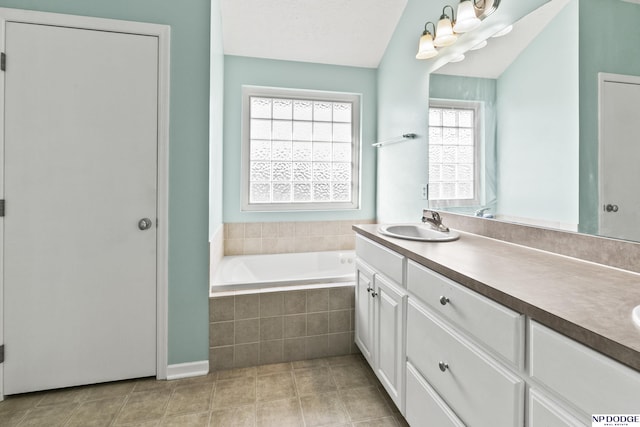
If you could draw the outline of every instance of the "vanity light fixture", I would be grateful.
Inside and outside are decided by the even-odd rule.
[[[454,63],[463,61],[465,59],[465,55],[463,54],[462,54],[458,56],[449,61],[450,63]]]
[[[510,25],[497,32],[490,37],[494,38],[501,37],[511,32],[513,28],[513,25]]]
[[[481,24],[481,20],[477,16],[474,1],[470,0],[463,0],[458,4],[457,13],[457,18],[453,26],[453,31],[457,33],[463,33],[474,30],[476,28]]]
[[[435,24],[429,20],[425,25],[424,30],[419,42],[419,48],[415,58],[419,59],[427,59],[437,56],[438,52],[435,47],[433,42],[433,38],[431,32],[429,32],[427,28],[430,23],[432,27],[435,34]]]
[[[482,41],[475,46],[469,49],[471,51],[473,51],[481,49],[487,46],[488,43],[486,39]]]
[[[452,6],[446,5],[443,9],[442,15],[441,15],[437,25],[434,42],[434,46],[439,47],[444,47],[449,46],[455,43],[457,39],[457,35],[454,33],[453,28],[452,20],[455,20],[454,11]],[[446,13],[446,8],[450,8],[452,17],[450,18]]]

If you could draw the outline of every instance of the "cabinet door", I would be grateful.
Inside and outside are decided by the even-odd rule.
[[[529,393],[529,427],[586,427],[586,425],[580,422],[570,415],[556,402],[551,398],[545,396],[544,393],[536,389],[531,389]]]
[[[355,306],[355,341],[364,356],[372,367],[374,366],[373,349],[373,299],[370,294],[374,291],[374,285],[373,281],[374,275],[374,271],[358,260],[356,260],[356,283]]]
[[[375,371],[381,382],[398,408],[403,409],[402,389],[403,390],[405,361],[406,357],[404,341],[405,307],[406,293],[391,281],[380,275],[374,277],[375,291],[372,295],[375,302],[374,318],[375,322],[374,334],[375,352]]]

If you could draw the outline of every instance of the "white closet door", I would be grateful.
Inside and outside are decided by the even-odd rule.
[[[6,27],[5,144],[4,293],[5,336],[4,393],[9,394],[152,375],[156,374],[156,266],[158,71],[158,37],[82,29],[8,22]],[[142,231],[138,221],[148,217],[153,225]]]

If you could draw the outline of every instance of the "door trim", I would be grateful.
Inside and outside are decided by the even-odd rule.
[[[168,200],[169,176],[170,70],[170,26],[164,25],[79,16],[5,8],[0,8],[0,51],[5,52],[6,22],[15,22],[68,27],[111,32],[126,33],[158,37],[158,113],[157,205],[156,290],[156,340],[157,344],[156,355],[156,378],[166,380],[168,365]],[[0,137],[0,199],[4,199],[4,118],[5,74],[0,71]],[[0,345],[4,343],[4,326],[3,321],[4,309],[3,257],[0,257]],[[3,400],[3,367],[0,363],[0,400]],[[4,243],[4,221],[0,219],[0,242]],[[11,67],[9,58],[7,67]]]
[[[604,85],[608,82],[640,85],[640,76],[626,75],[600,72],[598,75],[598,234],[602,228],[603,214],[602,204],[603,206],[603,184],[602,180],[603,162],[603,145],[604,135],[602,122],[604,111],[603,99]]]

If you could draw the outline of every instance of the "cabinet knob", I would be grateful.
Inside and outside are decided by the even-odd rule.
[[[373,289],[374,288],[368,287],[366,289],[369,294]]]
[[[439,300],[440,304],[444,306],[445,305],[450,302],[449,298],[445,297],[446,296],[441,296]]]
[[[377,294],[379,293],[374,292],[370,295],[374,298],[379,295]]]
[[[439,369],[443,372],[445,372],[449,367],[449,365],[445,362],[440,361],[439,364]]]

